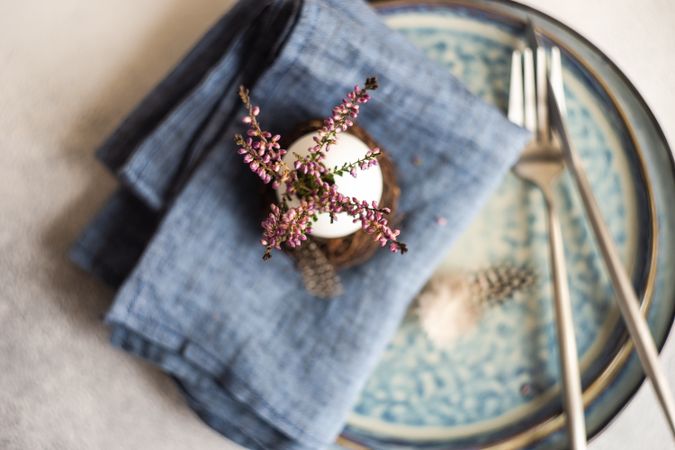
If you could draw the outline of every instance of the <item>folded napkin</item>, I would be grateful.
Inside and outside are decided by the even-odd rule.
[[[112,343],[157,364],[177,381],[192,408],[213,428],[247,448],[316,449],[329,445],[340,432],[351,407],[413,297],[424,284],[453,241],[498,184],[529,136],[508,122],[500,113],[469,93],[446,70],[429,61],[402,36],[388,29],[362,0],[262,0],[237,4],[158,87],[145,99],[97,153],[119,177],[121,186],[71,250],[75,262],[120,289],[106,319],[112,330]],[[263,263],[260,242],[260,182],[241,161],[231,137],[242,129],[237,87],[242,83],[252,88],[252,98],[262,108],[261,121],[267,129],[283,134],[308,119],[325,117],[346,92],[372,74],[379,78],[380,88],[362,111],[359,122],[391,155],[397,166],[401,190],[402,236],[410,251],[401,257],[382,250],[369,263],[341,272],[345,294],[328,302],[308,296],[290,258],[280,253]]]

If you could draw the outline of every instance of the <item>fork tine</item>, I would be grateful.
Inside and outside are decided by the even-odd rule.
[[[537,110],[538,138],[543,143],[547,143],[549,140],[549,126],[547,96],[548,92],[547,65],[547,55],[545,49],[542,47],[537,47],[536,52],[536,68]]]
[[[524,124],[523,99],[522,63],[522,53],[518,50],[514,50],[512,54],[511,73],[509,94],[508,117],[511,122],[521,126]]]
[[[562,115],[566,116],[566,107],[562,74],[561,55],[559,47],[553,47],[551,53],[551,58],[550,79],[553,92],[560,109]]]
[[[525,120],[524,127],[535,133],[537,128],[535,86],[535,70],[533,58],[533,53],[530,48],[526,48],[523,52],[523,66],[524,78]]]

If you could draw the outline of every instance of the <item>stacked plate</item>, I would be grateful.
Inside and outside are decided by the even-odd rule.
[[[510,174],[482,213],[454,246],[437,275],[462,273],[503,266],[532,268],[536,274],[535,285],[483,310],[478,324],[446,348],[440,348],[427,339],[413,311],[405,320],[361,396],[339,442],[343,447],[388,449],[397,448],[459,449],[474,448],[567,448],[562,407],[543,199],[539,193]],[[532,16],[547,45],[562,48],[566,100],[571,137],[581,155],[605,219],[629,269],[658,346],[663,344],[673,321],[675,290],[675,209],[675,168],[667,141],[644,101],[617,67],[584,38],[554,19],[519,4],[490,1],[394,0],[375,2],[388,24],[405,35],[464,82],[470,90],[505,110],[507,102],[511,50],[522,45],[525,17]],[[642,382],[642,374],[614,300],[611,286],[572,180],[567,174],[559,184],[558,197],[566,252],[583,383],[588,434],[594,435],[603,428],[630,398]]]

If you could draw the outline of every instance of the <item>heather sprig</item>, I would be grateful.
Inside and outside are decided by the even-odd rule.
[[[370,149],[364,157],[351,163],[346,163],[341,166],[335,166],[332,170],[333,175],[337,176],[341,176],[348,173],[354,177],[357,177],[357,168],[364,170],[377,165],[377,157],[381,154],[381,150],[377,147]]]
[[[282,158],[288,152],[279,145],[281,135],[272,135],[271,132],[262,130],[257,119],[260,112],[260,108],[251,104],[249,91],[242,86],[239,92],[240,97],[249,112],[242,121],[249,126],[246,138],[239,134],[235,135],[235,143],[239,146],[238,153],[243,156],[244,162],[249,165],[250,169],[260,177],[265,184],[271,183],[275,190],[289,177],[290,170]]]
[[[269,259],[273,249],[280,250],[284,244],[291,248],[297,248],[307,239],[312,230],[311,225],[322,212],[328,214],[333,222],[339,213],[346,213],[383,247],[388,245],[392,252],[406,253],[407,247],[397,239],[401,230],[391,228],[387,218],[391,213],[390,208],[380,208],[377,202],[367,202],[338,193],[334,178],[348,173],[356,177],[358,169],[364,170],[377,165],[377,157],[382,154],[379,148],[371,148],[364,157],[356,161],[331,168],[324,165],[325,155],[337,141],[338,135],[353,126],[359,114],[360,106],[371,99],[369,92],[378,88],[377,80],[372,77],[367,79],[363,88],[356,86],[332,111],[331,117],[327,118],[314,137],[314,145],[308,149],[308,154],[303,157],[296,155],[297,159],[291,168],[282,160],[288,151],[280,147],[280,137],[262,129],[258,121],[260,108],[251,103],[249,91],[241,86],[239,94],[248,112],[242,121],[249,126],[245,137],[239,134],[235,136],[238,152],[251,170],[259,176],[264,183],[270,183],[275,190],[283,184],[286,189],[279,205],[272,205],[269,215],[262,223],[263,233],[261,243],[265,248],[263,259]],[[288,204],[295,196],[300,204],[292,207]]]
[[[311,232],[311,222],[316,213],[312,203],[303,200],[299,206],[283,210],[276,205],[271,204],[271,211],[266,219],[262,222],[263,236],[260,243],[266,248],[263,257],[266,260],[270,258],[272,249],[281,250],[281,245],[286,244],[291,248],[295,248],[301,245],[303,241],[307,241],[307,234]]]

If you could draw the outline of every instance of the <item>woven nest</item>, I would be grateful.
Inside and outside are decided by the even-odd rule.
[[[361,229],[349,235],[341,238],[326,239],[310,236],[310,240],[315,243],[325,256],[329,263],[337,270],[354,266],[362,263],[371,258],[380,246],[373,236]],[[397,183],[396,171],[392,160],[387,154],[368,133],[357,125],[353,125],[347,132],[362,140],[369,148],[380,147],[381,153],[377,158],[383,177],[383,192],[379,204],[382,208],[386,207],[392,209],[389,219],[392,223],[396,216],[400,189]],[[323,120],[313,120],[302,124],[295,129],[282,144],[285,148],[304,135],[320,129],[323,125]],[[293,256],[293,252],[289,252]]]

